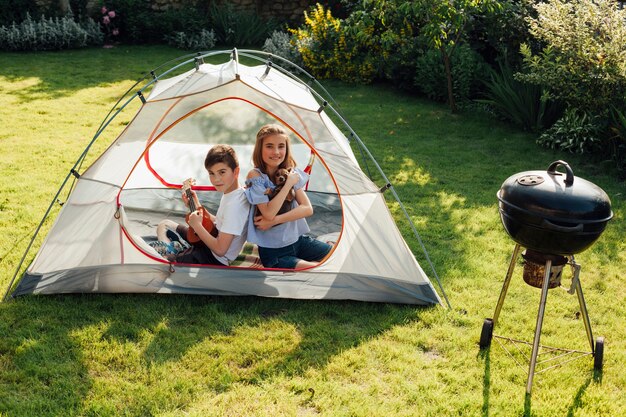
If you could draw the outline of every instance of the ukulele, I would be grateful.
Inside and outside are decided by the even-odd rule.
[[[192,188],[196,181],[190,178],[184,181],[182,189],[186,196],[189,204],[189,212],[186,216],[186,221],[189,225],[189,218],[192,212],[200,210],[202,214],[202,225],[213,237],[217,237],[218,231],[213,222],[208,211],[201,205],[196,206],[196,201],[193,197]],[[193,227],[189,226],[187,233],[186,239],[189,243],[194,244],[201,242],[201,240],[194,230]]]

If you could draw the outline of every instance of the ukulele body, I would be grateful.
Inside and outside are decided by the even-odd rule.
[[[213,237],[217,237],[218,231],[213,221],[212,222],[209,212],[203,207],[201,205],[199,209],[202,213],[202,225]],[[191,213],[186,214],[186,221],[189,226],[187,233],[186,239],[189,243],[193,244],[197,244],[201,242],[200,238],[189,224],[189,218]]]
[[[213,237],[217,237],[218,231],[209,213],[199,202],[192,192],[192,188],[195,183],[194,179],[191,178],[184,181],[183,184],[182,189],[188,201],[189,213],[186,215],[185,220],[189,226],[187,233],[186,240],[190,243],[195,245],[201,242],[201,240],[189,223],[190,214],[200,209],[202,216],[202,225]]]

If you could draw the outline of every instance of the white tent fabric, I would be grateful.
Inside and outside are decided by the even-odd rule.
[[[192,70],[168,79],[159,79],[133,120],[106,151],[81,175],[44,242],[13,294],[87,292],[130,292],[250,295],[312,299],[340,299],[417,304],[440,304],[441,300],[398,230],[379,189],[361,170],[346,138],[320,105],[308,86],[275,69],[266,74],[266,65],[248,67],[233,60],[221,65],[203,64]],[[228,143],[234,147],[239,157],[242,176],[252,168],[251,157],[256,131],[265,123],[279,123],[291,132],[291,144],[298,167],[305,168],[313,158],[307,191],[314,205],[317,218],[310,221],[312,235],[332,234],[336,241],[333,251],[319,266],[305,270],[258,269],[244,266],[221,267],[170,264],[156,253],[146,242],[160,217],[181,218],[186,210],[180,201],[179,187],[187,177],[197,178],[200,187],[211,186],[202,163],[207,150],[216,143]],[[218,192],[199,191],[212,211],[219,198]]]

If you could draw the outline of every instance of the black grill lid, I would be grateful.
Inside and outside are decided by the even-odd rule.
[[[571,168],[567,162],[560,160],[552,163],[546,171],[528,171],[515,174],[510,177],[504,182],[497,195],[499,201],[503,204],[522,211],[528,214],[534,215],[554,221],[569,223],[582,223],[605,222],[612,218],[611,203],[607,194],[598,186],[580,177],[575,177]],[[567,172],[563,173],[556,170],[558,166],[562,166]]]

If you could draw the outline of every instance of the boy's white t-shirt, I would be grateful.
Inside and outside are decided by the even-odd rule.
[[[216,216],[215,223],[219,233],[227,233],[235,236],[224,256],[218,256],[214,253],[215,258],[225,264],[230,264],[240,253],[246,241],[247,235],[247,226],[249,215],[250,205],[244,193],[244,188],[239,188],[222,196]]]

